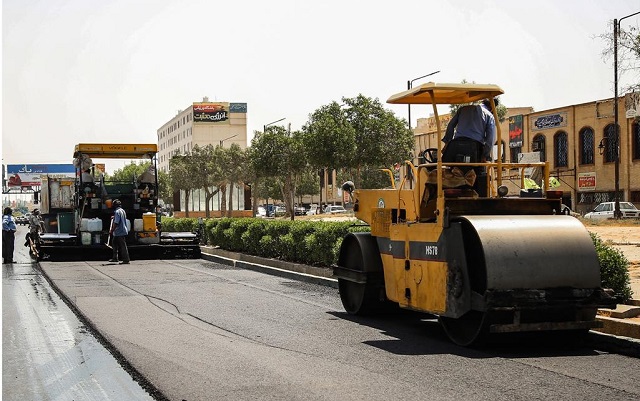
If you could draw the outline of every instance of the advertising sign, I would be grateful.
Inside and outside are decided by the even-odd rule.
[[[230,113],[247,113],[247,103],[230,103],[229,110]]]
[[[220,103],[202,102],[200,103],[193,103],[193,119],[194,123],[206,123],[229,124],[229,103]]]
[[[588,173],[578,173],[578,191],[596,191],[596,172],[590,172]]]
[[[545,115],[532,119],[532,130],[542,130],[552,128],[564,127],[567,126],[567,112],[561,112],[553,114]]]
[[[516,115],[509,118],[509,147],[514,148],[523,147],[523,115]]]
[[[10,187],[20,187],[41,186],[41,175],[51,175],[61,177],[75,177],[75,167],[71,164],[22,164],[20,165],[7,165],[7,174],[8,178],[7,185]]]

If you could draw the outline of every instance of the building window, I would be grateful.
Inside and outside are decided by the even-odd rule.
[[[589,165],[594,164],[595,137],[594,130],[588,127],[586,127],[581,130],[579,134],[580,146],[580,164],[585,165]]]
[[[532,145],[532,151],[541,153],[540,154],[540,161],[544,163],[547,159],[546,158],[546,139],[544,135],[540,134],[539,134],[534,137]]]
[[[613,124],[608,124],[604,129],[604,134],[603,138],[604,150],[603,154],[604,156],[604,162],[608,163],[616,161],[617,151],[618,148],[617,143],[618,136]]]
[[[632,136],[633,146],[632,144],[633,150],[632,148],[633,160],[635,160],[640,159],[640,123],[636,122],[635,121],[632,125]]]
[[[554,159],[555,167],[568,167],[568,137],[567,132],[561,131],[554,135]]]

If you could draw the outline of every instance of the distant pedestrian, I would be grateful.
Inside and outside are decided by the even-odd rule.
[[[30,247],[29,238],[35,245],[39,245],[40,241],[40,233],[45,231],[45,226],[38,208],[34,209],[29,217],[29,232],[26,237],[25,246]]]
[[[15,240],[15,233],[17,229],[16,225],[15,220],[12,215],[12,208],[7,207],[3,210],[2,223],[2,249],[3,263],[16,263],[13,259],[14,248]]]
[[[130,260],[126,243],[126,238],[128,234],[126,212],[122,209],[120,200],[116,198],[113,202],[113,206],[115,209],[110,231],[110,235],[112,235],[113,241],[113,255],[109,262],[117,262],[121,260],[120,264],[129,264]]]

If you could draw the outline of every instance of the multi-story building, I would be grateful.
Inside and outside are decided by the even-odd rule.
[[[189,154],[195,145],[202,147],[210,144],[228,146],[232,143],[236,143],[244,150],[247,146],[247,103],[211,102],[205,96],[202,102],[195,102],[184,110],[178,112],[177,115],[164,124],[157,130],[158,150],[158,164],[160,171],[169,172],[169,160],[176,154]]]
[[[176,155],[188,155],[195,146],[204,147],[208,145],[229,147],[232,143],[236,143],[244,150],[247,146],[247,103],[211,102],[205,96],[202,102],[194,102],[184,110],[180,111],[171,119],[160,127],[157,131],[158,149],[158,167],[160,171],[169,172],[171,158]],[[226,205],[231,210],[240,211],[250,205],[250,190],[230,184],[226,192],[233,191],[235,195],[232,205]],[[205,209],[205,201],[204,190],[194,190],[190,192],[188,209],[196,215],[202,214]],[[186,199],[184,191],[174,194],[173,207],[176,212],[186,209]],[[219,191],[212,201],[212,210],[219,212],[221,201]]]
[[[618,98],[619,155],[616,159],[614,107],[613,98],[536,112],[531,108],[510,108],[504,121],[500,123],[502,135],[502,159],[507,162],[519,162],[523,154],[536,156],[540,161],[549,161],[552,176],[557,177],[560,182],[559,190],[563,190],[563,202],[583,214],[593,209],[598,203],[614,199],[616,183],[619,189],[620,200],[631,201],[640,207],[640,93],[631,93]],[[438,148],[435,117],[419,119],[415,130],[415,155],[428,148]],[[439,116],[444,130],[451,117],[449,112]],[[616,181],[616,168],[619,174]]]

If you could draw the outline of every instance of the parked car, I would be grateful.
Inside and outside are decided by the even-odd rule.
[[[314,215],[319,214],[319,208],[317,204],[312,204],[311,203],[310,208],[306,213],[306,215]]]
[[[23,215],[24,216],[17,216],[15,220],[16,220],[16,224],[23,225],[27,225],[29,222],[27,217]]]
[[[294,212],[296,216],[301,216],[306,214],[306,209],[302,206],[295,206],[294,208]]]
[[[598,205],[593,211],[585,214],[583,218],[597,220],[602,220],[614,218],[615,202],[603,202]],[[640,218],[640,211],[630,202],[619,202],[620,206],[620,210],[622,214],[622,218]]]
[[[258,206],[256,216],[254,217],[258,217],[262,218],[266,217],[267,213],[266,209],[264,207],[260,206]]]
[[[347,211],[343,206],[337,205],[330,205],[326,207],[324,211],[325,214],[334,214],[347,213]]]
[[[286,208],[283,206],[276,206],[275,211],[275,216],[284,216],[286,213]]]

